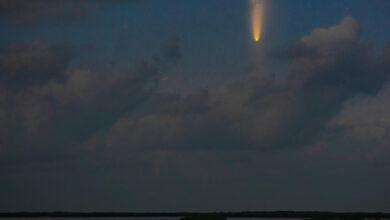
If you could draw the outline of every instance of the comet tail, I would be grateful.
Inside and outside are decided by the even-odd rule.
[[[259,42],[261,39],[262,35],[263,23],[264,9],[263,0],[250,0],[251,19],[251,23],[252,29],[253,39],[255,42]]]

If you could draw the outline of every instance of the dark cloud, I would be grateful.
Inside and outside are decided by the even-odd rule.
[[[236,198],[241,199],[242,208],[258,208],[258,194],[270,202],[270,207],[279,207],[282,201],[295,208],[339,207],[345,209],[344,198],[347,194],[349,201],[369,201],[359,206],[377,209],[379,204],[388,204],[388,196],[378,195],[386,190],[389,180],[385,166],[366,168],[372,164],[362,160],[352,162],[346,157],[327,157],[326,152],[350,155],[354,146],[357,155],[364,148],[368,154],[374,147],[376,153],[388,154],[389,133],[387,100],[389,88],[384,86],[389,68],[389,51],[387,47],[379,56],[360,38],[358,22],[348,16],[338,24],[328,28],[318,28],[295,43],[283,60],[289,66],[282,74],[275,76],[270,69],[254,70],[252,75],[238,82],[215,86],[187,95],[161,93],[158,89],[162,79],[183,56],[178,36],[172,36],[151,59],[130,66],[127,56],[111,65],[81,59],[70,45],[35,42],[6,47],[0,53],[0,167],[2,184],[0,206],[5,208],[52,209],[91,207],[103,210],[108,207],[127,209],[131,203],[135,208],[176,209],[191,209],[195,204],[202,208],[238,208]],[[337,194],[335,201],[317,199],[328,197],[329,193]],[[302,192],[303,201],[291,200],[297,196],[296,192]],[[360,181],[359,176],[369,177],[376,181]],[[188,200],[189,192],[198,192],[194,199]],[[222,205],[209,197],[222,198]],[[309,206],[304,201],[320,201]],[[174,195],[172,205],[165,202]],[[33,16],[48,16],[35,11]],[[46,198],[37,203],[35,198]],[[91,198],[99,203],[91,203]]]
[[[2,49],[0,55],[0,81],[3,86],[10,88],[20,88],[36,84],[43,83],[48,80],[57,78],[60,79],[71,60],[75,50],[70,45],[63,43],[53,44],[49,44],[39,41],[25,44],[14,44]]]
[[[177,34],[175,34],[171,36],[166,43],[166,44],[163,49],[163,52],[165,56],[174,60],[180,60],[178,59],[182,58],[182,53],[180,49],[179,43],[179,38]]]
[[[386,72],[390,71],[390,43],[389,41],[385,47],[382,52],[382,56],[380,61],[381,65],[381,68],[385,69]]]
[[[291,114],[297,107],[297,99],[287,90],[274,85],[270,86],[266,83],[273,84],[273,81],[266,81],[261,85],[247,83],[214,89],[201,94],[188,97],[166,100],[158,112],[134,119],[130,118],[122,118],[114,125],[105,138],[105,145],[112,149],[118,148],[123,150],[137,148],[137,150],[148,150],[155,148],[193,148],[223,149],[232,148],[249,148],[253,147],[265,149],[272,149],[280,135],[289,129],[284,126],[289,123]],[[283,143],[286,139],[278,139]]]
[[[10,144],[15,134],[24,134],[26,144],[30,142],[34,145],[47,146],[59,141],[64,145],[73,145],[73,151],[91,149],[112,154],[119,154],[166,149],[174,150],[185,149],[250,149],[270,151],[314,145],[328,128],[328,123],[343,107],[343,103],[359,93],[373,95],[380,90],[387,77],[387,50],[378,58],[359,36],[359,25],[353,18],[347,17],[333,27],[315,29],[312,33],[300,39],[291,49],[287,73],[279,77],[267,77],[263,70],[254,72],[254,74],[240,82],[209,88],[202,92],[184,96],[173,94],[156,93],[163,71],[182,57],[178,36],[172,36],[163,44],[161,52],[150,61],[140,63],[137,67],[131,69],[122,65],[108,66],[96,64],[71,65],[72,57],[70,46],[62,44],[47,45],[41,42],[13,46],[4,50],[1,60],[3,89],[6,95],[2,95],[1,102],[4,107],[1,113],[1,123],[12,128],[2,132]],[[18,89],[12,89],[13,83]],[[77,149],[82,144],[85,148]],[[307,53],[298,51],[312,51]]]
[[[53,151],[50,146],[59,145],[66,147],[61,151],[65,154],[73,151],[77,151],[76,147],[91,135],[111,126],[116,120],[124,115],[129,114],[148,98],[155,89],[163,71],[171,66],[172,58],[176,62],[178,58],[173,58],[163,52],[161,56],[157,56],[150,61],[144,61],[132,67],[125,65],[118,64],[114,66],[93,63],[71,64],[71,59],[76,59],[76,55],[70,56],[64,47],[56,45],[51,46],[40,43],[36,43],[19,45],[15,48],[6,50],[2,59],[2,83],[0,88],[5,91],[0,97],[1,111],[0,117],[1,127],[10,128],[2,131],[2,136],[6,138],[1,147],[13,151],[27,151],[21,154],[30,154],[36,155]],[[59,147],[54,149],[59,153]],[[29,151],[25,146],[30,146]],[[74,146],[71,150],[68,146]]]
[[[352,97],[357,93],[365,93],[369,94],[377,92],[381,87],[386,78],[385,71],[378,69],[377,58],[372,51],[359,37],[359,25],[352,17],[346,17],[338,24],[332,27],[315,29],[312,33],[300,39],[292,49],[299,52],[292,52],[288,60],[290,64],[286,76],[278,79],[260,76],[264,73],[259,73],[241,82],[208,89],[204,92],[186,97],[170,96],[165,100],[158,102],[160,106],[153,112],[137,117],[127,116],[118,120],[106,135],[95,137],[92,142],[111,150],[117,148],[123,151],[135,151],[153,149],[214,149],[257,149],[265,151],[307,146],[316,142],[320,134],[326,130],[327,123],[342,107],[343,102]],[[309,53],[303,53],[298,51],[312,51]]]

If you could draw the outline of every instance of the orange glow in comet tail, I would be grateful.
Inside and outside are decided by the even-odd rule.
[[[263,6],[263,0],[250,0],[251,6],[251,21],[253,38],[255,42],[259,42],[260,41],[262,36],[263,22],[264,7]]]

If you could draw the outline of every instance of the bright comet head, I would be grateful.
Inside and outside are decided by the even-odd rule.
[[[250,0],[251,19],[251,23],[253,38],[255,42],[259,42],[261,39],[262,35],[263,25],[264,9],[263,0]]]

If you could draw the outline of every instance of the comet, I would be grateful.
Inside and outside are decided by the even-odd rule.
[[[262,37],[264,13],[264,4],[263,0],[250,0],[250,11],[251,23],[253,39],[256,42],[260,42],[260,41]]]

